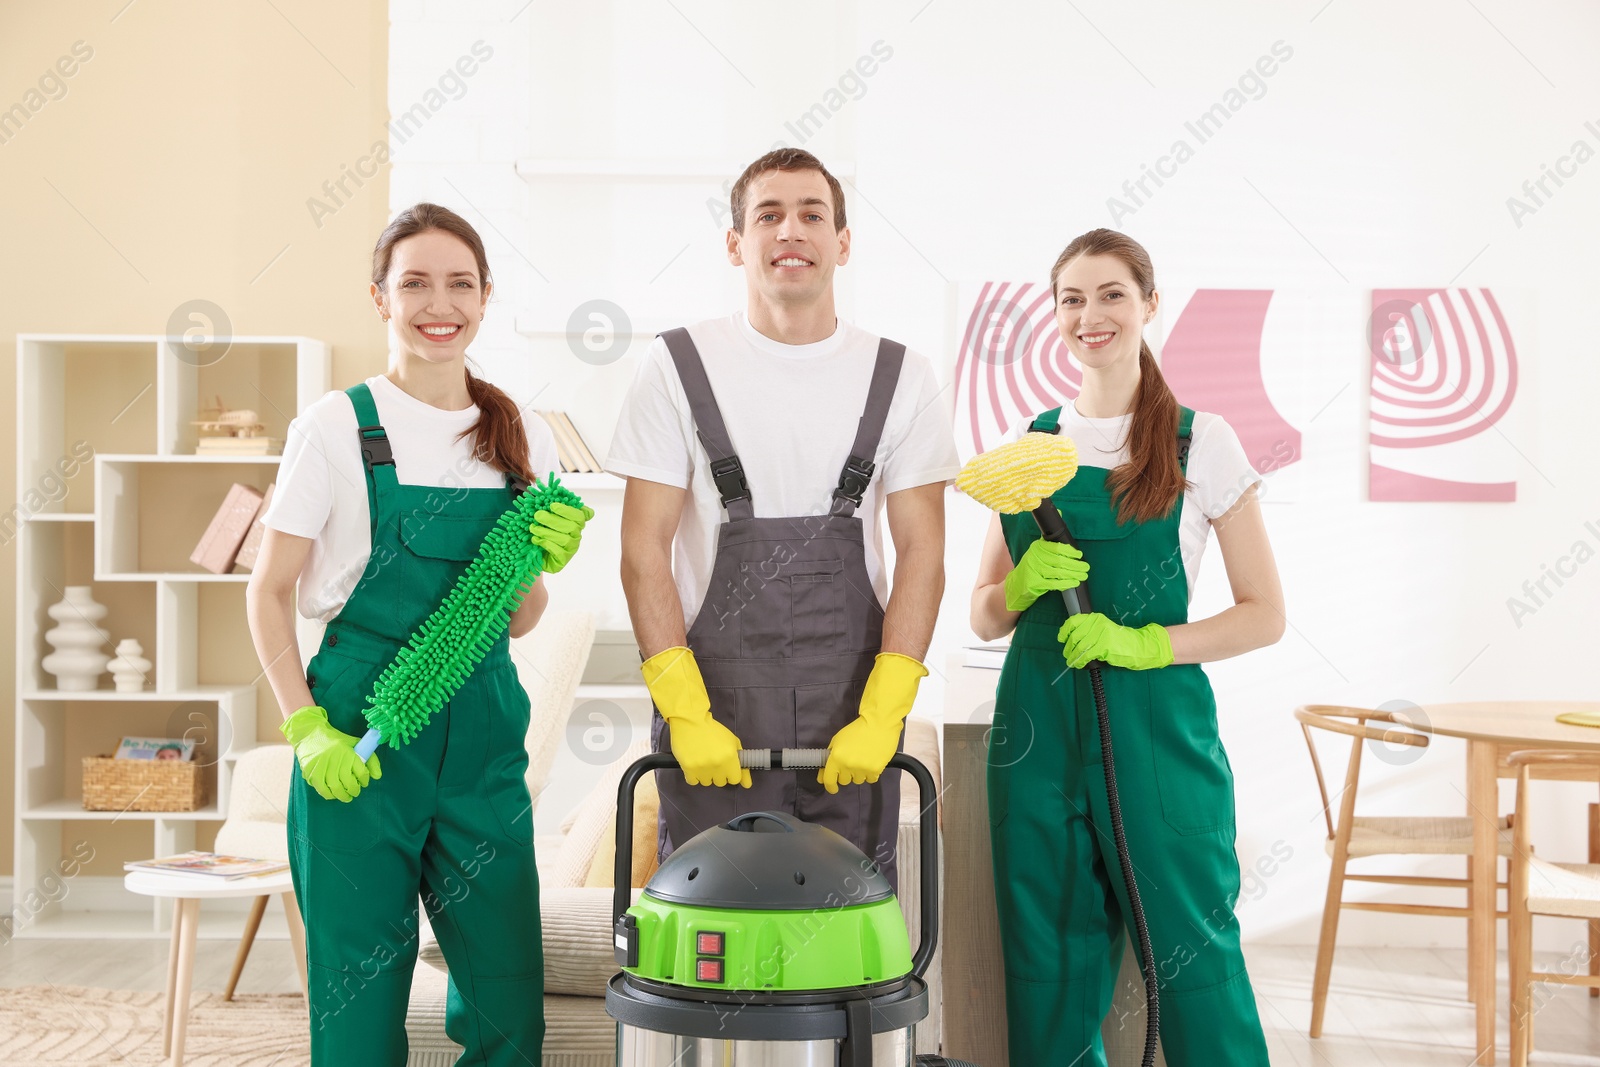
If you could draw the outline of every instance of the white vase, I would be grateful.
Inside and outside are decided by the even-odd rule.
[[[138,639],[128,638],[120,641],[115,648],[117,655],[106,666],[113,676],[116,692],[143,692],[153,663],[142,655],[142,647]]]
[[[45,640],[56,650],[43,658],[41,665],[45,671],[56,676],[58,691],[94,690],[110,658],[101,649],[110,635],[95,624],[107,614],[107,608],[93,600],[90,586],[67,586],[63,600],[47,608],[47,614],[59,624],[44,634]]]

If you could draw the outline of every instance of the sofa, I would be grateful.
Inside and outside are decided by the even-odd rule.
[[[623,770],[648,750],[642,739],[607,767],[562,827],[562,834],[537,838],[546,988],[543,1006],[546,1028],[542,1067],[610,1067],[615,1061],[615,1025],[604,1009],[606,982],[616,971],[611,940],[616,790]],[[408,1067],[451,1067],[461,1050],[443,1032],[447,971],[439,948],[425,930],[406,1021],[411,1044]],[[901,822],[898,837],[902,905],[914,950],[919,933],[920,813],[916,782],[902,774]],[[635,800],[634,885],[641,886],[654,866],[655,806],[653,782],[648,774],[640,783]],[[940,765],[937,730],[932,722],[912,718],[907,724],[905,750],[929,766],[939,795]],[[917,1052],[938,1052],[940,1035],[941,953],[936,953],[929,965],[930,1014],[917,1029]],[[567,713],[558,712],[563,726]]]

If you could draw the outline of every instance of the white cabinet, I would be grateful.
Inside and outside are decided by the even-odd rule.
[[[195,456],[196,421],[218,395],[228,407],[255,409],[269,437],[284,438],[291,418],[330,388],[329,349],[322,342],[300,337],[240,337],[198,359],[179,339],[156,336],[18,335],[17,506],[0,517],[0,538],[17,541],[14,886],[16,936],[94,936],[160,932],[166,919],[158,903],[118,919],[62,907],[73,891],[56,891],[64,870],[113,825],[149,824],[141,855],[161,855],[194,847],[196,825],[225,817],[232,764],[240,752],[257,744],[257,695],[261,680],[242,613],[246,573],[214,575],[187,559],[233,481],[263,489],[276,478],[279,457]],[[208,803],[196,812],[87,812],[81,806],[81,756],[107,753],[125,734],[197,738]],[[111,636],[107,652],[123,637],[137,637],[154,666],[145,692],[115,693],[108,673],[93,692],[61,692],[42,667],[49,606],[62,599],[67,585],[88,585],[109,611],[100,624]]]

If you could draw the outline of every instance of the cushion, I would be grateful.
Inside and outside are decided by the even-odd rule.
[[[616,760],[603,771],[598,782],[580,804],[577,816],[556,857],[550,885],[554,887],[578,887],[584,884],[602,838],[615,838],[614,811],[618,786],[623,772],[629,765],[649,752],[648,737],[638,739]]]
[[[635,888],[643,887],[658,867],[657,857],[659,797],[654,773],[642,776],[635,789],[632,853],[632,877],[630,885]],[[584,883],[588,887],[612,888],[615,884],[616,818],[613,810],[600,837]]]
[[[572,708],[572,702],[589,656],[594,633],[593,617],[586,612],[547,611],[532,631],[510,642],[511,657],[530,702],[530,726],[524,743],[530,758],[526,781],[535,806],[543,792]]]

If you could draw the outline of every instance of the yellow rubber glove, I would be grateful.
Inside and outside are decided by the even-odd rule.
[[[920,680],[929,673],[920,661],[898,653],[879,653],[864,689],[857,718],[836,733],[830,741],[828,759],[817,779],[830,794],[838,792],[839,785],[875,783],[897,750],[903,721],[910,712]]]
[[[690,785],[721,786],[737,783],[748,789],[751,785],[750,771],[739,766],[738,753],[742,746],[737,736],[710,715],[709,696],[692,650],[684,646],[674,646],[643,661],[641,671],[654,703],[669,724],[671,749]]]
[[[376,753],[363,762],[354,750],[359,739],[331,727],[325,709],[319,706],[306,706],[297,710],[280,725],[280,730],[293,747],[304,779],[324,799],[350,802],[373,779],[381,778],[381,768]]]

